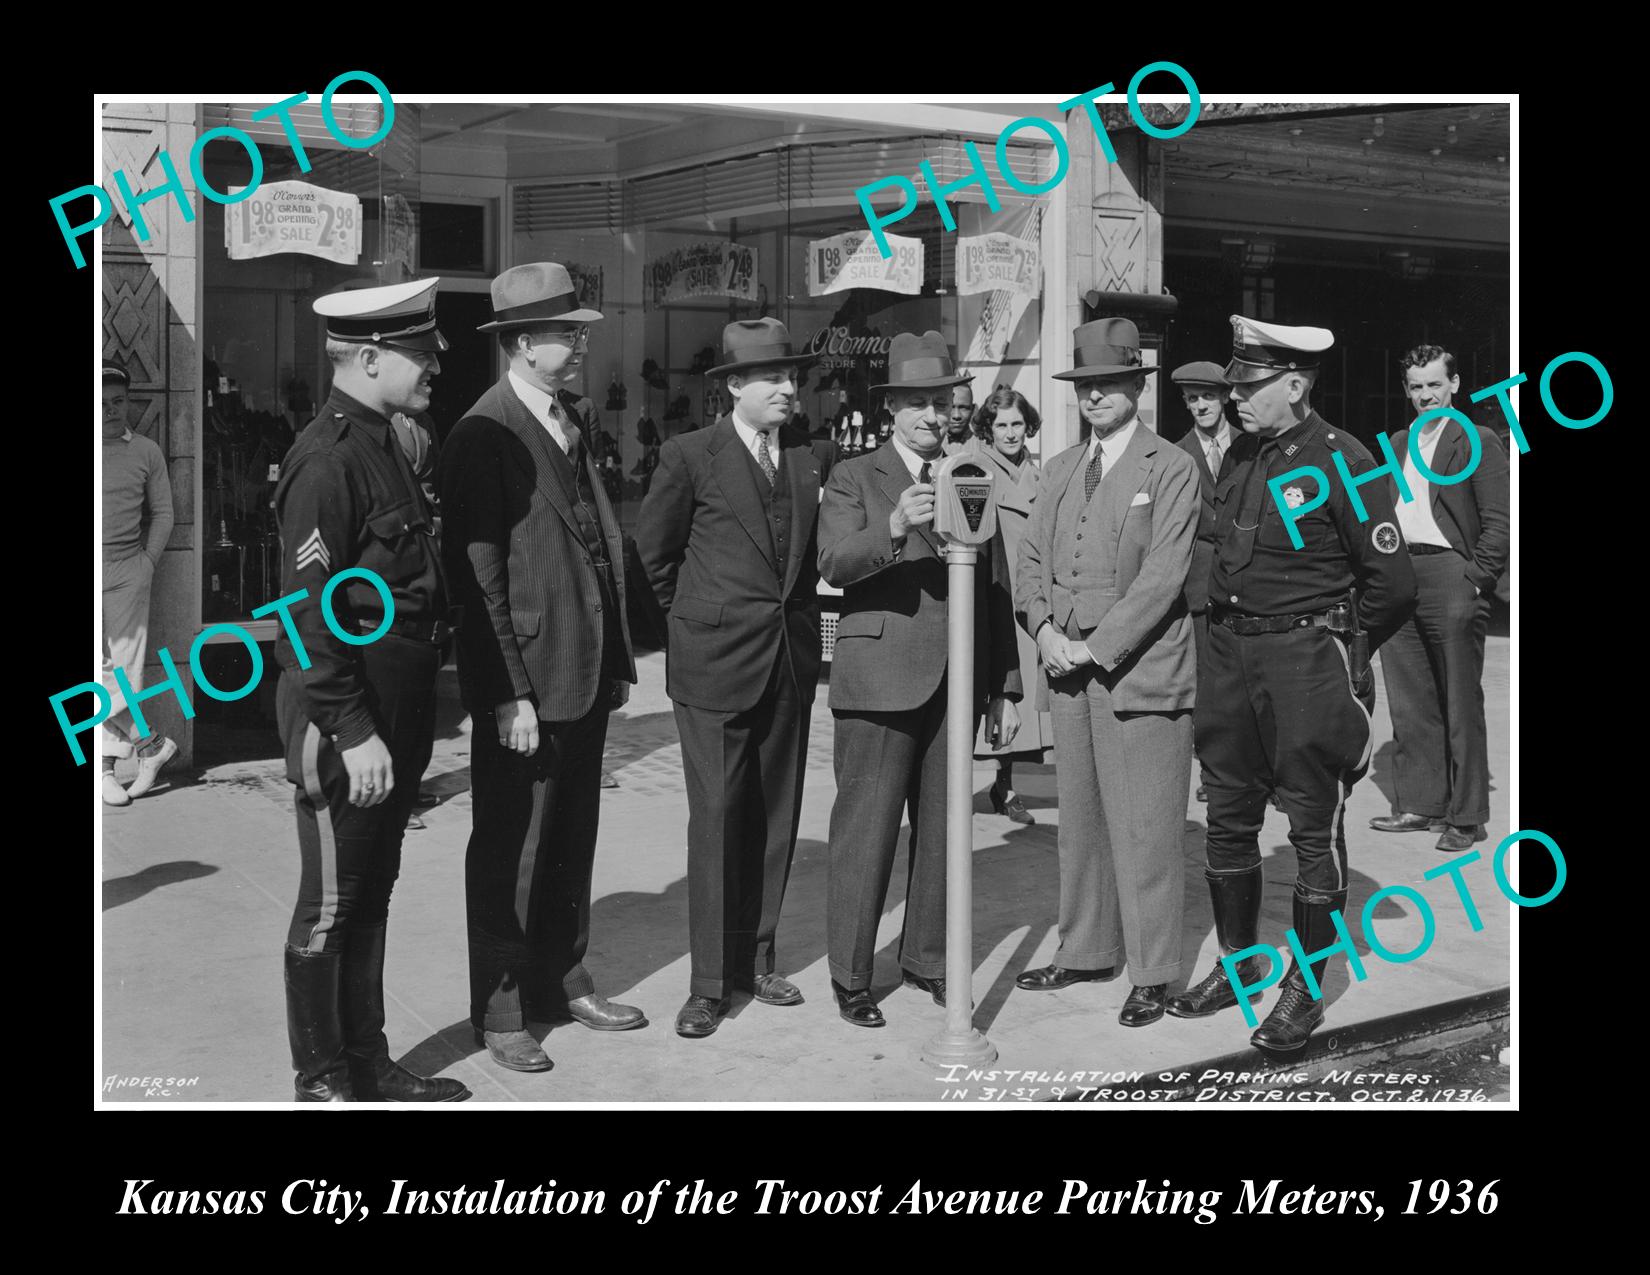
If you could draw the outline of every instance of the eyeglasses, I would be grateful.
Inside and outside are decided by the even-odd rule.
[[[571,345],[583,343],[588,339],[590,328],[584,324],[576,327],[564,329],[546,329],[538,334],[542,338],[563,341]]]

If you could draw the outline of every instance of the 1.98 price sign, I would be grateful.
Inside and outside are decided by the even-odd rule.
[[[232,260],[250,259],[285,252],[301,253],[345,264],[355,264],[360,258],[362,239],[361,201],[355,196],[297,180],[261,185],[251,197],[225,206],[225,245]],[[230,188],[231,195],[245,188]]]

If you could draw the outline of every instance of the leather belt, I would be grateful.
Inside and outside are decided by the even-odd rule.
[[[443,619],[393,619],[384,633],[409,640],[440,645],[448,641],[454,632],[454,625]],[[357,630],[364,635],[377,632],[382,622],[381,616],[378,620],[357,619]]]
[[[1455,552],[1453,548],[1448,546],[1441,546],[1425,543],[1418,543],[1410,542],[1407,547],[1412,555],[1427,555],[1451,553]]]
[[[1327,612],[1289,616],[1255,616],[1218,607],[1211,607],[1211,621],[1226,627],[1236,634],[1245,636],[1288,631],[1313,627],[1328,627],[1329,617]]]

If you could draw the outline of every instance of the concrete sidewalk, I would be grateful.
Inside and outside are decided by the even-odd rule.
[[[967,1101],[1055,1097],[1049,1085],[1002,1079],[953,1084],[920,1058],[923,1043],[944,1025],[944,1011],[900,983],[895,953],[903,910],[903,872],[896,871],[879,937],[876,990],[889,1024],[879,1031],[852,1028],[837,1017],[825,962],[826,839],[832,798],[832,722],[822,684],[814,713],[801,829],[779,934],[780,965],[806,993],[806,1005],[776,1009],[741,998],[714,1037],[690,1042],[671,1028],[688,986],[684,791],[675,721],[663,692],[663,655],[641,661],[641,685],[610,728],[607,763],[622,787],[604,792],[588,965],[604,995],[644,1007],[651,1025],[625,1034],[558,1026],[544,1040],[555,1070],[527,1076],[497,1068],[474,1042],[468,1023],[463,867],[470,822],[468,722],[458,708],[452,669],[443,670],[441,724],[425,788],[444,799],[407,838],[387,939],[388,1034],[393,1051],[412,1069],[457,1076],[486,1102],[936,1101],[968,1088]],[[268,760],[224,764],[172,782],[126,808],[103,811],[102,1075],[109,1100],[279,1102],[291,1100],[280,955],[299,876],[290,794],[271,735]],[[1048,962],[1057,946],[1058,869],[1053,766],[1017,768],[1015,780],[1038,824],[1022,828],[990,812],[983,794],[992,774],[976,770],[974,946],[976,1022],[999,1049],[998,1070],[1154,1075],[1246,1047],[1248,1030],[1238,1009],[1196,1022],[1167,1018],[1145,1030],[1122,1029],[1115,1017],[1129,990],[1125,979],[1052,993],[1017,992],[1014,975]],[[1341,959],[1328,980],[1326,1037],[1341,1027],[1507,985],[1512,907],[1496,889],[1489,859],[1508,826],[1509,642],[1492,636],[1484,674],[1493,778],[1491,837],[1464,875],[1485,926],[1473,932],[1447,879],[1424,883],[1421,875],[1447,858],[1432,848],[1437,836],[1374,834],[1366,821],[1389,808],[1391,732],[1383,701],[1376,709],[1376,760],[1347,807],[1352,925],[1368,977],[1353,983]],[[1387,885],[1408,885],[1427,897],[1437,921],[1432,948],[1406,965],[1373,956],[1355,924],[1367,897]],[[1216,956],[1203,867],[1204,807],[1187,800],[1184,980],[1201,978]],[[1295,870],[1283,815],[1270,809],[1262,835],[1267,874],[1261,939],[1282,944]],[[1399,954],[1419,944],[1423,924],[1412,899],[1389,895],[1374,912],[1380,943]],[[164,1096],[123,1079],[191,1080]],[[1257,1071],[1289,1069],[1250,1050]]]

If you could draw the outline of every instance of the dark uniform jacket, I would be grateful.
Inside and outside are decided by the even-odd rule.
[[[820,509],[819,571],[828,582],[844,590],[833,660],[829,701],[833,711],[862,712],[899,711],[920,707],[934,694],[946,672],[948,652],[948,572],[943,541],[930,524],[911,529],[896,560],[889,534],[889,519],[903,492],[915,482],[896,448],[891,445],[841,463],[833,472]],[[975,581],[975,708],[1000,695],[1018,701],[1023,693],[1014,620],[1011,580],[1000,527],[978,556]]]
[[[320,600],[329,579],[349,567],[370,570],[383,580],[393,599],[392,622],[400,631],[448,619],[429,508],[397,442],[390,421],[335,387],[316,418],[301,434],[284,460],[274,500],[282,537],[283,595],[307,591],[288,611],[309,663],[304,667],[284,626],[275,648],[278,665],[300,679],[309,719],[343,751],[382,731],[375,717],[375,698],[364,678],[359,646],[343,642],[326,624]],[[343,581],[332,593],[329,606],[341,631],[362,637],[378,628],[386,606],[373,583],[358,577]]]
[[[757,484],[765,482],[728,415],[709,429],[674,436],[664,444],[635,532],[639,556],[661,606],[668,612],[667,692],[672,700],[694,707],[725,712],[749,711],[763,695],[784,642],[804,704],[813,702],[821,661],[816,532],[821,487],[831,469],[836,447],[828,440],[815,440],[787,425],[775,431],[773,460],[785,473],[793,516],[784,532],[784,563],[775,562],[776,538],[767,525],[766,497]]]
[[[1192,559],[1183,594],[1188,611],[1193,614],[1201,614],[1207,608],[1210,571],[1218,541],[1215,514],[1215,493],[1219,481],[1234,465],[1252,457],[1258,445],[1257,437],[1235,427],[1230,428],[1229,447],[1223,458],[1220,475],[1211,475],[1200,435],[1195,426],[1177,442],[1195,460],[1200,486],[1200,512]]]
[[[616,598],[609,598],[600,565],[588,550],[578,522],[574,470],[537,418],[513,390],[507,372],[459,421],[443,446],[437,480],[444,518],[443,550],[463,620],[458,636],[459,675],[465,706],[472,714],[489,713],[506,700],[532,699],[542,720],[575,721],[590,711],[606,677],[636,681],[624,600],[623,557],[620,528],[592,463],[588,437],[578,450],[604,540]],[[604,668],[604,606],[617,608],[623,647],[617,668]],[[575,425],[586,426],[573,410],[579,400],[563,392],[557,396]]]
[[[1508,461],[1498,437],[1486,427],[1475,426],[1480,439],[1480,459],[1469,480],[1449,485],[1430,483],[1430,506],[1434,518],[1450,545],[1467,560],[1466,578],[1484,594],[1490,593],[1509,562],[1510,548]],[[1458,473],[1466,467],[1472,451],[1458,423],[1444,423],[1429,469],[1440,476]],[[1409,444],[1410,428],[1391,436],[1394,453],[1402,466]],[[1393,500],[1398,500],[1394,483]]]
[[[1368,450],[1348,433],[1336,429],[1315,413],[1279,438],[1261,440],[1255,456],[1228,469],[1216,489],[1217,548],[1210,577],[1210,603],[1256,616],[1286,616],[1325,612],[1358,588],[1358,616],[1374,650],[1414,609],[1417,591],[1413,568],[1394,514],[1391,479],[1377,479],[1358,487],[1369,517],[1360,523],[1332,458],[1341,451],[1354,478],[1376,467]],[[1292,507],[1305,506],[1327,483],[1328,500],[1298,518],[1294,524],[1303,544],[1295,549],[1277,502],[1264,482],[1309,465],[1324,475],[1294,475],[1281,489]]]

